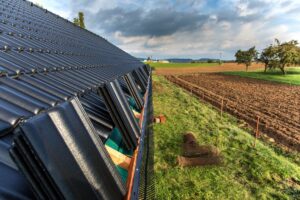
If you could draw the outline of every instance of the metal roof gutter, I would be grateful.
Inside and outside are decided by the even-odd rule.
[[[128,189],[128,193],[124,199],[129,200],[137,200],[139,197],[139,192],[141,176],[141,172],[143,161],[144,152],[144,148],[148,148],[145,144],[145,137],[149,134],[150,134],[149,126],[151,125],[152,121],[153,110],[152,105],[152,80],[151,71],[150,74],[148,78],[147,88],[146,92],[144,96],[144,107],[142,111],[142,117],[140,122],[141,134],[139,141],[139,144],[134,153],[134,155],[129,176],[128,179],[127,185]]]

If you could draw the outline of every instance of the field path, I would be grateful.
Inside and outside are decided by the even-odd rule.
[[[220,108],[222,100],[223,98],[223,103],[224,111],[228,112],[244,120],[252,126],[256,127],[257,116],[260,116],[260,124],[259,129],[277,142],[295,150],[300,151],[300,86],[293,86],[265,81],[221,74],[196,74],[194,75],[165,76],[171,81],[192,92],[201,98]]]

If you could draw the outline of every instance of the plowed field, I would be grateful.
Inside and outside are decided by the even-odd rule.
[[[259,116],[259,131],[273,138],[276,142],[295,150],[300,151],[300,86],[291,86],[286,84],[282,84],[236,76],[232,76],[212,73],[214,74],[198,74],[192,75],[166,76],[169,80],[190,91],[206,101],[220,108],[223,100],[223,109],[224,111],[232,114],[245,121],[255,128],[257,124],[257,119]]]
[[[173,75],[199,73],[210,73],[217,72],[236,71],[245,71],[245,65],[234,63],[223,63],[220,67],[219,65],[213,66],[204,66],[194,67],[196,66],[190,67],[185,67],[187,66],[180,68],[181,67],[172,68],[168,67],[168,68],[161,67],[157,67],[155,70],[156,74],[161,75]],[[263,69],[264,67],[265,66],[261,63],[253,63],[249,68],[250,71],[253,70]]]

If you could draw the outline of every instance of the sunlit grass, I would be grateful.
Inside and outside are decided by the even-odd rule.
[[[241,72],[224,72],[224,74],[232,75],[236,75],[244,77],[254,78],[264,80],[272,81],[290,84],[296,85],[300,85],[300,67],[293,67],[291,68],[287,68],[287,73],[288,74],[284,75],[278,70],[268,71],[266,73],[260,70],[261,71]]]

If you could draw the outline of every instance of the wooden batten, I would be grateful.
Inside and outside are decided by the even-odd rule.
[[[139,145],[134,152],[133,157],[130,164],[128,172],[128,176],[126,185],[128,190],[127,189],[127,193],[124,199],[125,200],[130,200],[131,198],[132,189],[135,172],[137,157],[139,149]]]
[[[112,148],[108,146],[105,146],[111,158],[115,165],[117,165],[127,170],[129,170],[130,162],[131,164],[131,158],[123,154]]]

